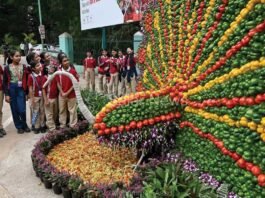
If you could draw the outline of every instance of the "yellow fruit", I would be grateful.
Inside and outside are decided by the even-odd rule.
[[[249,122],[248,125],[248,127],[252,130],[256,130],[257,126],[257,124],[253,122]]]
[[[240,120],[240,124],[243,126],[248,126],[248,120],[244,117],[243,116]]]
[[[264,128],[263,127],[259,125],[257,129],[257,132],[260,133],[264,133]]]
[[[261,123],[264,127],[265,125],[265,117],[263,117],[261,121]]]

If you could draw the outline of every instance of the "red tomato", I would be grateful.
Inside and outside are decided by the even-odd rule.
[[[104,135],[104,131],[102,130],[98,130],[98,135],[100,136]]]
[[[236,161],[240,159],[240,157],[237,153],[233,153],[232,156],[232,158]]]
[[[222,141],[216,141],[215,143],[218,148],[222,148],[224,145]]]
[[[255,103],[255,101],[253,97],[250,97],[246,99],[246,104],[250,106],[254,105]]]
[[[131,121],[130,123],[130,127],[133,129],[135,129],[137,125],[138,124],[134,121]]]
[[[258,177],[258,182],[262,184],[265,184],[265,174],[260,174]]]
[[[175,115],[176,118],[180,118],[181,116],[181,115],[178,111]]]
[[[259,104],[260,103],[264,101],[265,101],[265,97],[264,99],[263,94],[258,94],[255,99],[255,103]]]
[[[265,22],[264,22],[260,24],[254,29],[258,31],[256,32],[260,32],[264,30],[265,28]]]
[[[106,128],[106,124],[104,123],[100,123],[100,128],[103,130],[107,129]]]
[[[236,106],[239,102],[239,98],[234,97],[233,99],[232,97],[232,100],[235,104]]]
[[[221,150],[224,155],[228,155],[229,151],[225,148],[222,148]]]
[[[105,134],[108,134],[106,135],[110,134],[111,130],[108,128],[104,130]]]
[[[111,131],[112,133],[116,133],[117,131],[117,127],[111,127]]]
[[[257,175],[261,174],[261,169],[257,166],[253,166],[251,170],[251,171],[255,176],[259,176]]]
[[[246,164],[246,168],[248,171],[252,171],[250,170],[252,169],[254,165],[251,163],[247,162]]]
[[[227,108],[231,109],[232,108],[236,105],[235,104],[232,100],[228,100],[226,104]]]
[[[165,121],[166,120],[166,116],[165,115],[161,115],[160,117],[162,121]]]
[[[166,114],[166,119],[167,121],[171,120],[171,116],[168,114],[167,116]]]
[[[101,123],[103,121],[102,117],[98,116],[97,115],[95,122],[97,123]]]
[[[140,120],[137,124],[137,128],[141,129],[143,126],[143,124]]]
[[[239,100],[239,104],[242,105],[246,105],[246,97],[241,97]]]
[[[130,129],[131,129],[129,125],[126,125],[125,127],[126,131],[130,131]]]
[[[154,125],[154,119],[152,118],[150,119],[148,119],[148,123],[151,125]]]
[[[98,123],[95,123],[94,126],[95,129],[99,129],[100,128]]]
[[[125,128],[124,125],[122,125],[118,127],[119,132],[123,132],[124,128]]]
[[[146,118],[143,122],[143,123],[145,126],[149,125],[149,123],[147,119]]]
[[[237,162],[237,165],[241,168],[245,168],[246,166],[246,161],[244,159],[240,158]]]
[[[228,100],[227,98],[222,98],[221,101],[223,105],[227,105],[225,104],[229,101]]]

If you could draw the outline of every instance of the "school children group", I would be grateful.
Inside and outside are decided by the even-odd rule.
[[[101,51],[101,55],[97,59],[93,57],[93,52],[88,50],[86,57],[83,62],[84,69],[83,78],[85,78],[87,83],[87,88],[91,90],[95,91],[95,72],[96,66],[98,69],[98,77],[97,86],[100,92],[105,94],[109,94],[115,97],[121,96],[126,94],[135,93],[136,91],[136,77],[137,79],[136,61],[133,52],[131,48],[127,48],[127,55],[125,56],[121,50],[112,49],[110,57],[108,54],[108,51],[104,49]]]
[[[69,77],[62,75],[58,75],[49,83],[45,83],[51,75],[57,70],[59,70],[71,73],[78,81],[78,75],[76,71],[69,61],[68,57],[63,53],[59,53],[58,58],[59,65],[52,63],[50,54],[46,52],[41,53],[39,57],[38,53],[31,52],[27,57],[28,66],[21,64],[21,55],[19,51],[12,51],[8,60],[8,65],[4,67],[4,71],[0,65],[0,133],[0,138],[7,134],[2,125],[2,114],[3,100],[10,104],[13,120],[18,133],[21,134],[25,132],[27,133],[32,130],[35,133],[46,132],[46,130],[53,131],[58,127],[63,128],[69,125],[69,127],[74,127],[77,122],[77,107],[76,98],[72,82]],[[29,100],[30,104],[31,130],[28,126],[26,116],[26,100]]]

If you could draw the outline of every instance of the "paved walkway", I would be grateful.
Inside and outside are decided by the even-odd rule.
[[[33,148],[35,143],[44,135],[42,134],[36,135],[32,133],[18,134],[16,132],[11,115],[9,104],[4,102],[3,111],[3,123],[6,130],[7,134],[4,138],[0,138],[0,198],[56,198],[63,197],[54,194],[51,190],[46,189],[37,177],[36,177],[32,167],[31,157],[31,152]],[[3,65],[3,59],[0,55],[0,65]],[[81,78],[81,85],[84,85],[84,80]],[[27,114],[29,114],[29,107],[27,110]],[[25,61],[24,57],[22,61]],[[30,123],[28,118],[28,124]],[[27,107],[29,106],[27,103]]]

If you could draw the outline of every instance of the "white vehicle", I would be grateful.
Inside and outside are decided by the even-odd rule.
[[[43,44],[43,51],[57,51],[56,47],[52,45],[47,44]],[[42,52],[42,48],[41,44],[36,44],[38,45],[34,45],[32,48],[33,50],[32,51],[40,54]]]

